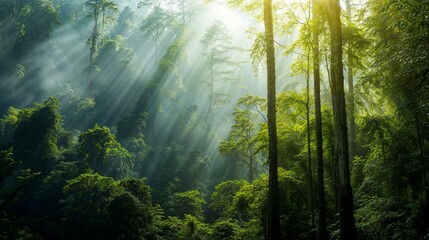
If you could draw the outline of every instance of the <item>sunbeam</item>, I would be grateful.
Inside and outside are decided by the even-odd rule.
[[[427,161],[429,154],[429,71],[428,22],[429,0],[138,0],[0,0],[0,239],[54,239],[71,240],[108,239],[219,240],[242,239],[428,239],[429,219],[429,186]]]

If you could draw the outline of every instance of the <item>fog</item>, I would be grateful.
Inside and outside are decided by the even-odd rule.
[[[226,159],[218,151],[219,142],[227,137],[233,122],[232,113],[239,98],[249,94],[265,97],[266,93],[264,59],[253,65],[250,56],[255,37],[249,31],[263,32],[263,25],[252,17],[218,4],[206,4],[200,1],[183,1],[186,10],[182,12],[178,3],[155,2],[142,6],[136,1],[116,1],[118,12],[107,12],[105,25],[99,19],[94,65],[90,61],[91,38],[94,26],[90,7],[79,1],[57,3],[57,12],[60,22],[51,25],[52,31],[49,37],[25,51],[15,64],[10,64],[16,69],[4,69],[1,73],[1,84],[2,96],[0,114],[5,114],[9,106],[20,108],[32,106],[35,102],[41,103],[52,95],[60,100],[63,127],[77,135],[97,124],[109,126],[115,134],[119,124],[144,112],[148,114],[144,132],[145,140],[153,150],[174,144],[185,146],[186,151],[199,151],[210,157],[211,165],[204,177],[211,178],[210,174],[219,170]],[[278,78],[277,89],[301,89],[304,85],[301,77],[290,78],[290,66],[293,57],[283,57],[284,48],[278,47],[277,54],[281,57],[277,64]],[[226,28],[223,39],[230,38],[215,61],[210,63],[211,48],[203,40],[210,27],[217,24]],[[6,53],[14,51],[13,39],[6,42]],[[279,46],[289,42],[292,38],[278,38]],[[153,166],[145,169],[147,175],[155,171]],[[162,156],[156,153],[157,162],[162,165]],[[162,14],[155,15],[157,7]]]

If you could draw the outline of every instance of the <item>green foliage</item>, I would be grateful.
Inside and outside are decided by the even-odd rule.
[[[235,160],[246,166],[249,170],[248,175],[250,181],[253,181],[254,177],[260,170],[262,163],[264,160],[264,154],[267,147],[267,139],[263,130],[265,125],[261,120],[267,120],[263,112],[266,107],[266,100],[260,97],[248,95],[239,99],[237,104],[238,106],[233,112],[234,122],[226,139],[219,144],[219,151],[224,154],[229,155]]]
[[[64,229],[67,239],[90,239],[96,237],[105,236],[107,228],[105,222],[107,211],[106,213],[106,208],[110,201],[112,200],[114,193],[118,191],[118,186],[112,178],[104,177],[99,175],[83,174],[69,181],[64,187],[65,198],[63,202],[63,208],[65,221],[64,224]]]
[[[216,186],[214,191],[211,196],[210,201],[209,207],[215,210],[219,214],[222,219],[227,218],[225,219],[236,217],[237,213],[235,208],[233,204],[234,202],[234,198],[238,191],[242,188],[249,183],[244,180],[232,180],[226,181],[221,183]]]
[[[220,220],[222,221],[218,221],[213,224],[213,235],[212,233],[211,239],[216,240],[232,240],[237,239],[236,235],[239,228],[239,226],[231,220]]]
[[[187,239],[191,239],[200,240],[207,239],[210,234],[210,230],[208,226],[195,216],[186,214],[185,216],[184,214],[184,223],[186,227],[185,228],[184,235]]]
[[[362,145],[367,152],[365,162],[363,168],[363,172],[365,176],[360,190],[372,196],[405,196],[408,184],[415,181],[417,176],[413,176],[416,171],[418,172],[422,170],[418,163],[413,163],[410,158],[412,149],[406,146],[409,135],[401,129],[401,125],[389,116],[373,116],[361,118],[361,135],[366,137],[362,141]]]
[[[67,181],[67,183],[64,187],[64,192],[68,198],[64,200],[67,202],[67,211],[72,212],[78,209],[82,211],[83,214],[98,216],[104,212],[102,206],[107,204],[119,187],[117,183],[112,178],[108,177],[104,177],[100,175],[96,174],[82,174],[76,178]]]
[[[167,215],[175,215],[174,198],[174,192],[184,192],[190,190],[197,189],[203,191],[205,187],[202,183],[201,179],[206,172],[210,163],[211,159],[205,155],[198,151],[192,151],[186,152],[184,146],[172,142],[170,145],[161,148],[154,152],[150,156],[150,158],[159,159],[158,161],[152,161],[148,167],[153,169],[158,173],[154,176],[150,176],[148,179],[149,184],[154,187],[154,199],[164,207]]]
[[[150,189],[142,180],[136,179],[125,179],[121,181],[115,181],[109,177],[104,177],[97,174],[81,174],[80,176],[68,181],[64,188],[65,199],[62,202],[65,220],[65,227],[66,239],[90,239],[102,237],[108,239],[145,239],[154,237],[156,229],[154,225],[154,220],[158,218],[158,210],[151,204]]]
[[[123,178],[132,175],[133,166],[132,155],[116,141],[114,135],[110,133],[110,129],[107,127],[101,127],[96,124],[93,128],[83,133],[79,137],[79,144],[78,149],[81,157],[86,162],[97,172],[110,175],[119,178]]]
[[[135,16],[134,13],[129,6],[127,6],[119,14],[117,23],[112,31],[114,35],[121,35],[127,37],[131,32],[133,26],[132,25],[132,20],[133,22]]]
[[[425,18],[429,3],[427,0],[421,1],[411,4],[407,1],[391,0],[386,1],[374,1],[368,6],[372,9],[372,14],[368,18],[369,29],[374,37],[373,42],[374,59],[372,59],[372,70],[365,79],[368,84],[382,90],[394,103],[407,109],[414,110],[427,102],[428,97],[427,93],[428,85],[428,67],[429,57],[427,44],[423,44],[429,39],[428,32],[428,27]]]
[[[174,193],[173,198],[173,204],[175,216],[183,217],[187,215],[191,215],[196,218],[200,220],[204,219],[203,210],[203,206],[206,202],[201,192],[197,190],[191,190],[184,192],[180,192]],[[191,219],[191,216],[187,217]]]
[[[282,217],[282,225],[290,235],[298,239],[298,236],[308,228],[306,216],[302,211],[302,205],[297,203],[306,202],[306,197],[300,186],[301,182],[295,178],[294,172],[278,168],[279,184],[279,188],[281,207],[278,211]],[[234,206],[241,215],[242,219],[247,220],[248,224],[254,224],[256,220],[258,224],[256,229],[249,228],[250,233],[257,235],[250,237],[254,239],[263,237],[266,225],[266,212],[268,192],[268,176],[262,173],[260,177],[251,184],[246,184],[242,186],[239,192],[237,192],[234,198]]]
[[[307,159],[307,138],[306,99],[306,94],[304,91],[299,93],[290,91],[280,93],[277,97],[278,118],[277,116],[279,151],[279,162],[280,166],[296,171],[298,173],[306,174],[305,159]]]
[[[122,71],[131,64],[135,57],[135,55],[132,49],[128,47],[124,37],[117,34],[114,38],[103,41],[103,45],[99,50],[99,52],[95,60],[98,67],[102,70],[107,68],[111,72],[118,72]]]
[[[61,129],[60,125],[61,117],[58,112],[59,108],[59,103],[57,99],[50,97],[43,105],[39,105],[32,109],[25,109],[21,111],[18,111],[18,118],[16,121],[16,128],[13,135],[13,146],[16,151],[16,156],[18,159],[22,159],[24,168],[30,168],[36,171],[41,171],[47,173],[48,170],[52,168],[53,163],[58,159],[58,153],[57,142],[58,134]],[[13,116],[8,115],[9,123],[15,121]],[[10,111],[9,114],[13,114],[17,111]]]
[[[10,33],[14,32],[16,39],[17,50],[22,54],[44,40],[48,39],[53,30],[53,26],[58,25],[59,23],[59,19],[55,8],[52,2],[48,0],[33,1],[25,0],[14,1],[6,0],[0,3],[0,8],[4,11],[1,20],[3,22],[10,19],[16,24],[8,24],[6,32]]]
[[[418,217],[419,213],[414,209],[419,209],[413,204],[409,204],[396,199],[372,197],[367,196],[360,199],[360,207],[356,212],[357,229],[360,234],[359,238],[371,240],[381,239],[417,239],[418,234],[416,231],[416,225],[419,220]]]
[[[152,213],[150,209],[139,201],[137,197],[130,193],[126,192],[116,196],[112,200],[107,207],[108,217],[114,230],[112,232],[111,239],[124,239],[143,240],[153,234],[154,229],[152,229],[153,219]]]
[[[134,112],[132,117],[126,117],[119,122],[118,127],[118,139],[126,139],[131,137],[138,138],[143,136],[143,131],[146,126],[147,114],[148,113]]]
[[[231,45],[232,37],[227,28],[226,25],[219,21],[215,21],[211,26],[207,28],[201,41],[205,46],[207,50],[203,53],[206,55],[209,66],[209,74],[203,82],[209,91],[208,94],[208,108],[206,116],[207,116],[220,105],[229,101],[228,96],[220,91],[218,85],[221,83],[227,83],[232,84],[239,79],[235,76],[235,68],[239,67],[239,62],[233,61],[230,55],[233,50],[238,50]]]
[[[238,161],[244,164],[249,169],[249,181],[253,181],[254,176],[257,172],[258,165],[262,158],[262,154],[265,149],[265,145],[260,140],[260,131],[261,125],[257,123],[258,116],[257,114],[248,109],[243,110],[238,108],[236,108],[233,113],[234,119],[234,123],[231,128],[231,130],[226,140],[221,142],[219,146],[219,151],[222,153],[231,155]]]
[[[0,170],[0,182],[2,182],[6,177],[10,175],[12,170],[16,167],[16,165],[20,163],[20,162],[14,159],[13,156],[13,150],[12,148],[8,148],[10,149],[0,151],[0,164],[2,167]]]
[[[264,239],[267,229],[267,175],[257,175],[265,170],[264,161],[267,147],[266,102],[264,98],[250,95],[240,98],[235,109],[227,121],[234,120],[229,133],[219,146],[218,124],[200,110],[207,102],[188,94],[200,88],[192,84],[202,80],[209,91],[209,112],[230,99],[222,91],[223,87],[238,79],[235,75],[238,64],[233,57],[232,36],[223,23],[215,22],[204,31],[191,31],[191,17],[197,10],[193,0],[163,1],[141,1],[139,11],[126,6],[115,23],[118,7],[113,0],[0,0],[0,111],[5,114],[0,120],[0,239],[175,239]],[[353,1],[353,23],[343,27],[343,49],[351,50],[344,59],[357,73],[355,94],[358,141],[358,156],[351,161],[352,166],[356,223],[360,239],[428,239],[429,173],[428,169],[429,149],[429,53],[428,0],[415,1],[397,0],[369,0],[364,7]],[[279,180],[282,229],[289,239],[311,239],[311,203],[307,168],[306,115],[306,96],[304,92],[289,91],[277,94],[277,120],[279,143]],[[324,16],[313,23],[307,3],[294,3],[274,1],[276,54],[279,61],[278,78],[281,82],[288,72],[289,59],[283,59],[281,51],[294,56],[296,61],[290,66],[295,79],[301,79],[303,74],[310,77],[312,29],[319,26],[322,79],[329,79],[329,41]],[[338,182],[332,110],[324,93],[322,120],[327,218],[333,240],[338,238],[337,206]],[[227,0],[221,2],[252,15],[255,20],[247,33],[253,40],[250,55],[255,69],[264,63],[266,50],[265,37],[257,25],[263,18],[262,1]],[[90,35],[92,69],[97,69],[86,77],[69,52],[70,41]],[[63,85],[63,79],[73,80],[66,92],[57,93],[42,104],[28,105],[29,101],[42,99]],[[225,176],[232,166],[243,172],[249,171],[250,182],[238,179],[241,175]],[[75,88],[90,76],[91,92],[80,92]],[[199,43],[204,49],[196,52],[200,58],[187,54],[185,49],[195,49],[190,44]],[[153,46],[161,55],[155,60],[146,54]],[[287,79],[282,89],[296,88],[300,85]],[[310,131],[314,125],[313,111],[310,111]],[[141,35],[156,42],[146,41],[141,46]],[[224,159],[229,166],[218,167]],[[207,62],[192,62],[204,58]],[[143,17],[139,24],[135,17]],[[316,151],[312,143],[311,154]],[[89,20],[83,17],[88,12]],[[106,126],[93,125],[97,122]],[[146,177],[139,179],[130,176]]]
[[[160,239],[171,240],[177,239],[178,240],[185,240],[189,239],[196,240],[200,240],[209,239],[211,234],[211,230],[208,225],[202,222],[197,218],[191,215],[185,215],[182,220],[176,217],[168,217],[164,220],[159,223],[159,233]]]
[[[157,46],[158,44],[158,40],[165,30],[167,30],[173,22],[173,19],[171,15],[161,7],[158,5],[159,6],[155,6],[151,12],[145,20],[144,20],[143,24],[140,29],[143,31],[143,35],[148,38],[152,38],[156,43]]]
[[[131,193],[136,197],[137,197],[140,202],[144,204],[151,204],[152,197],[151,194],[151,190],[149,186],[145,185],[145,179],[127,178],[124,179],[120,181],[120,186],[126,190],[126,191]]]
[[[159,233],[160,239],[167,240],[179,239],[179,237],[184,228],[182,221],[178,218],[174,216],[167,216],[163,221],[159,221],[157,224],[158,230],[159,228]]]

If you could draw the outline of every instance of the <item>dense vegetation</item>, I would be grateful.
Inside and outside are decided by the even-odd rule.
[[[395,0],[341,1],[335,0],[289,1],[236,0],[199,2],[192,0],[129,0],[0,0],[0,239],[249,239],[429,239],[429,0]],[[264,87],[268,76],[268,102]]]

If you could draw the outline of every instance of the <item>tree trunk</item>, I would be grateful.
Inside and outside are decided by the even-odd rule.
[[[95,5],[93,15],[94,13],[94,24],[93,29],[90,40],[91,45],[90,48],[89,68],[88,69],[88,91],[91,92],[93,81],[93,73],[95,66],[95,56],[97,49],[96,42],[97,44],[98,34],[98,24],[99,10],[99,6]]]
[[[206,120],[209,116],[209,115],[213,109],[214,99],[214,51],[213,47],[211,47],[210,60],[210,73],[209,92],[209,102],[208,109],[206,115]]]
[[[101,35],[101,39],[100,46],[103,46],[104,37],[104,33],[105,19],[106,10],[105,7],[103,7],[102,12],[102,22]]]
[[[357,150],[356,141],[356,127],[354,115],[355,110],[354,103],[354,85],[353,81],[354,75],[353,77],[352,58],[352,52],[353,50],[349,41],[347,48],[348,61],[347,62],[348,72],[347,76],[349,92],[349,130],[350,136],[349,138],[350,142],[350,146],[349,150],[350,154],[350,159],[352,159],[353,160],[356,155]],[[350,0],[345,0],[346,5],[347,17],[347,26],[351,28],[351,7]]]
[[[249,182],[252,183],[254,179],[254,175],[253,158],[250,158],[249,161],[249,172],[250,170],[249,177]]]
[[[307,148],[308,156],[307,154],[308,160],[308,174],[310,190],[310,199],[311,215],[311,219],[312,229],[316,228],[315,227],[315,208],[313,180],[313,171],[312,164],[313,166],[311,155],[311,139],[310,116],[310,72],[309,74],[310,68],[310,55],[309,53],[307,60],[307,69],[305,74],[306,76],[306,114],[307,136]],[[315,235],[313,230],[312,233],[312,239],[315,239]]]
[[[93,11],[94,17],[94,24],[92,33],[91,38],[90,57],[90,65],[93,65],[96,51],[96,43],[98,39],[98,26],[99,10],[99,6],[95,5]]]
[[[269,150],[268,158],[269,166],[269,182],[268,205],[268,224],[267,228],[269,240],[280,240],[281,238],[280,220],[279,211],[279,200],[278,183],[277,142],[276,119],[276,83],[275,66],[274,43],[273,25],[272,6],[271,0],[264,0],[264,15],[265,35],[265,39],[267,55],[267,101],[268,128]]]
[[[317,1],[313,0],[313,4],[312,9],[314,22],[313,37],[313,65],[314,87],[315,104],[316,136],[317,176],[317,195],[318,217],[318,225],[317,230],[316,239],[321,240],[327,239],[326,222],[326,218],[324,188],[324,170],[323,149],[322,126],[321,106],[320,85],[320,62],[319,39],[319,12],[317,8],[316,2]]]
[[[419,149],[420,160],[422,167],[423,184],[425,197],[426,211],[428,211],[429,201],[429,187],[427,173],[427,166],[424,155],[423,156],[424,150],[424,141],[422,138],[420,127],[419,114],[420,113],[419,109],[415,115],[416,130]]]
[[[340,15],[340,7],[339,0],[329,0],[327,7],[327,12],[331,38],[331,72],[332,80],[331,87],[334,123],[336,157],[338,164],[338,171],[339,197],[338,201],[339,207],[340,233],[340,239],[347,240],[352,240],[356,239],[356,232],[353,205],[353,197],[350,182],[349,157],[348,152],[347,123],[345,99],[344,88],[344,81],[342,57],[342,33]]]

